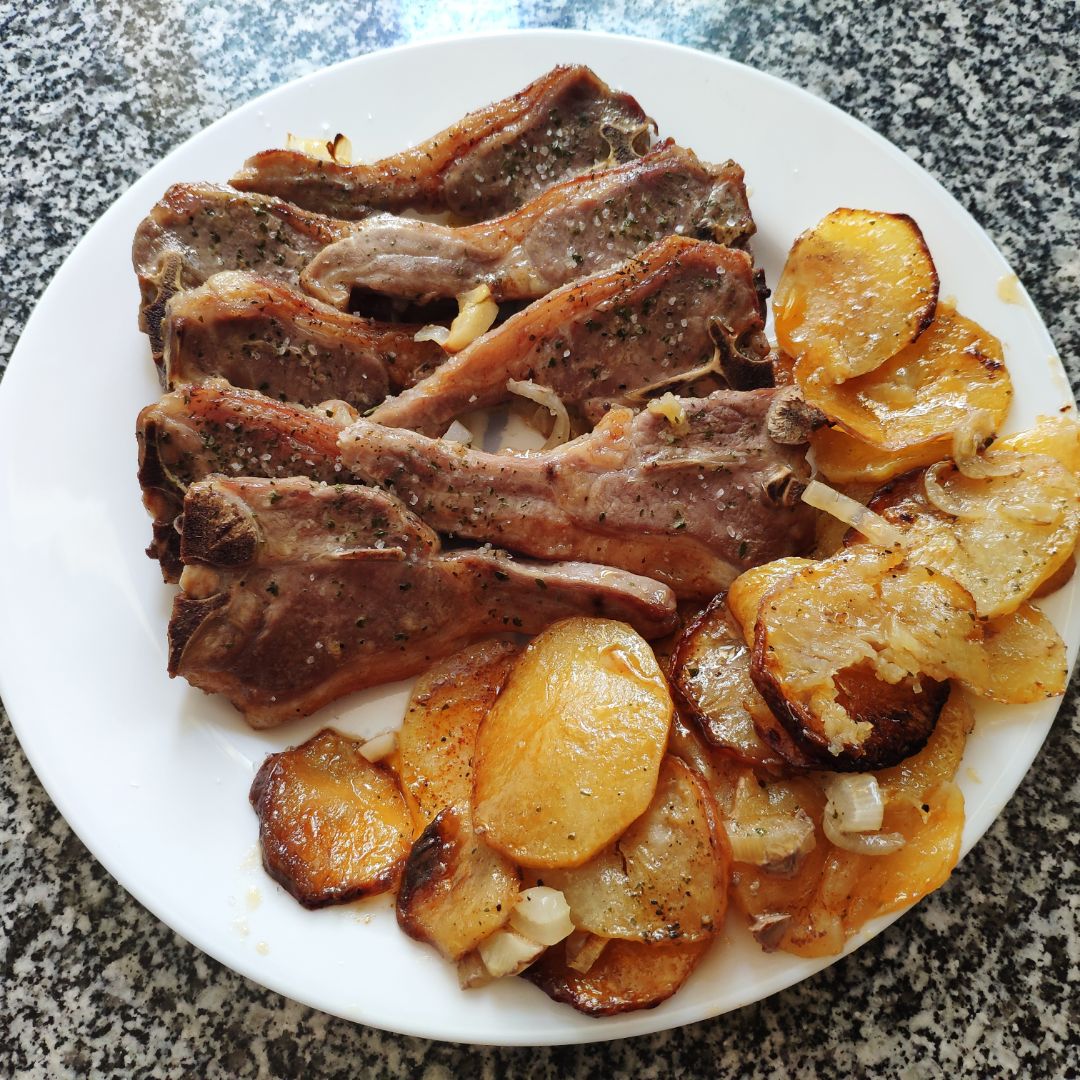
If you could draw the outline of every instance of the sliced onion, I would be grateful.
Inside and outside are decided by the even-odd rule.
[[[886,549],[903,548],[905,544],[903,533],[888,521],[855,500],[816,480],[811,480],[802,494],[802,500],[812,506],[831,515],[859,531],[870,542]]]
[[[564,444],[570,439],[570,422],[567,410],[560,398],[552,389],[540,385],[530,380],[507,380],[507,389],[511,393],[522,397],[546,408],[554,418],[553,428],[542,449],[549,450]]]
[[[450,335],[450,328],[437,324],[429,324],[424,326],[414,334],[413,341],[418,342],[434,341],[443,347]]]
[[[794,873],[803,857],[814,849],[816,843],[813,823],[802,810],[795,815],[772,814],[751,818],[743,822],[729,820],[724,823],[734,861],[754,865],[781,876]]]
[[[665,417],[676,434],[685,434],[688,429],[687,417],[685,409],[681,402],[672,392],[668,391],[661,397],[650,400],[647,406],[647,412]]]
[[[974,410],[962,419],[953,433],[952,455],[958,470],[965,476],[972,479],[1017,475],[1020,470],[1020,455],[1011,453],[999,453],[994,455],[992,460],[986,457],[985,452],[996,436],[993,418],[987,410]]]
[[[367,740],[359,747],[359,751],[368,761],[375,763],[383,760],[389,756],[397,749],[397,730],[387,730]]]
[[[513,930],[500,929],[481,942],[477,949],[489,974],[495,979],[518,974],[536,960],[545,951],[545,946],[525,937]]]
[[[509,919],[509,926],[527,939],[545,946],[551,946],[569,936],[575,930],[570,918],[570,908],[562,891],[544,886],[538,886],[521,891]]]
[[[288,132],[286,140],[286,149],[299,151],[321,160],[348,166],[352,163],[352,142],[340,132],[331,139],[298,137]]]
[[[468,446],[472,443],[473,435],[469,428],[457,420],[454,420],[442,437],[445,440]]]
[[[457,970],[459,985],[462,990],[472,989],[492,983],[493,979],[478,951],[470,951],[457,962]]]
[[[825,789],[827,800],[822,823],[826,837],[836,846],[850,852],[868,855],[882,855],[891,853],[903,847],[907,840],[899,833],[880,833],[884,811],[884,801],[876,777],[871,774],[848,774],[834,777],[828,783]]]
[[[572,969],[583,974],[587,974],[599,958],[608,943],[609,939],[584,931],[576,931],[566,939],[565,952],[567,965]]]
[[[856,854],[873,855],[884,855],[893,853],[903,847],[906,842],[905,838],[899,833],[848,833],[838,829],[833,819],[827,813],[823,819],[823,829],[828,840],[837,847]]]
[[[455,353],[465,348],[489,329],[498,316],[498,306],[492,298],[489,285],[483,284],[457,297],[459,311],[452,323],[447,337],[440,343],[447,352]]]

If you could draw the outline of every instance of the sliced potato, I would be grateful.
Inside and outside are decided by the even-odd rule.
[[[544,884],[562,891],[570,907],[570,918],[576,928],[607,938],[659,942],[683,939],[697,942],[719,931],[724,918],[730,857],[727,842],[718,825],[713,795],[695,771],[670,754],[662,763],[656,792],[646,812],[612,845],[578,868],[544,871]]]
[[[576,931],[565,940],[565,959],[568,966],[575,971],[582,974],[587,974],[609,943],[609,939],[602,938],[582,931]]]
[[[919,226],[907,215],[841,208],[833,212],[794,242],[775,293],[774,310],[778,343],[784,351],[828,382],[840,382],[874,370],[917,339],[934,319],[938,293],[938,276]]]
[[[796,557],[791,557],[772,561],[746,571],[733,581],[728,590],[726,603],[741,628],[746,643],[752,647],[754,642],[754,633],[761,601],[765,594],[793,577],[800,570],[816,565],[814,560]]]
[[[839,850],[822,835],[820,828],[825,799],[820,789],[808,779],[794,778],[773,781],[767,785],[768,813],[780,809],[808,814],[817,828],[817,842],[788,877],[749,863],[735,863],[733,900],[748,918],[758,940],[767,949],[778,949],[804,956],[824,956],[840,952],[848,936],[861,928],[868,920],[909,905],[940,886],[949,877],[959,855],[964,820],[963,799],[953,780],[974,718],[960,691],[953,691],[925,748],[898,766],[876,773],[886,803],[882,831],[899,833],[905,837],[905,846],[889,854],[871,856]]]
[[[473,750],[477,728],[497,697],[520,650],[512,642],[490,641],[468,647],[434,667],[415,684],[398,738],[399,770],[402,783],[413,804],[418,834],[446,807],[467,807],[471,800]]]
[[[1048,618],[1029,602],[1014,611],[987,621],[984,627],[984,645],[987,661],[984,668],[977,669],[986,680],[973,687],[976,693],[1006,703],[1027,703],[1063,694],[1068,681],[1068,670],[1065,644]]]
[[[474,762],[473,817],[478,834],[494,847],[525,867],[549,868],[579,866],[621,834],[648,806],[655,790],[674,708],[665,681],[649,645],[627,624],[594,618],[573,618],[557,623],[533,640],[515,666],[501,694],[478,729]]]
[[[609,942],[586,973],[576,971],[567,963],[564,942],[551,948],[522,975],[554,1000],[565,1003],[590,1016],[605,1016],[654,1007],[671,997],[685,982],[709,946],[709,941],[660,944],[614,940]]]
[[[923,567],[903,563],[903,556],[865,548],[845,552],[805,569],[765,595],[759,607],[751,674],[767,703],[801,749],[825,768],[860,771],[892,765],[922,748],[933,728],[946,693],[934,680],[948,679],[957,664],[973,665],[972,649],[983,640],[970,596],[952,580]]]
[[[748,763],[769,768],[780,767],[783,759],[758,735],[755,722],[758,715],[769,713],[768,707],[750,678],[750,649],[743,637],[741,629],[728,608],[726,594],[721,593],[684,630],[676,647],[671,667],[671,683],[686,713],[693,718],[709,744]]]
[[[1073,475],[1080,475],[1080,424],[1074,416],[1040,416],[1033,428],[1003,438],[993,445],[998,450],[1031,454],[1042,454],[1055,458]]]
[[[928,473],[910,474],[883,488],[871,501],[869,507],[904,531],[909,558],[950,576],[972,594],[979,617],[992,618],[1015,610],[1068,561],[1080,536],[1080,481],[1054,459],[1044,455],[1017,455],[1016,475],[972,479],[962,475],[954,465],[938,466],[929,474],[936,487],[928,487]],[[990,461],[1002,459],[992,451],[985,458]]]
[[[404,865],[397,901],[397,919],[403,930],[413,938],[430,943],[449,959],[457,961],[507,922],[520,889],[520,873],[513,864],[478,840],[470,826],[467,803],[463,808],[448,807],[440,811],[415,842]]]
[[[901,451],[892,451],[878,449],[838,428],[824,427],[813,433],[810,441],[817,469],[833,484],[881,483],[916,468],[932,464],[948,457],[951,451],[951,440],[944,439]]]
[[[1003,359],[1001,343],[977,324],[958,314],[952,306],[941,304],[931,325],[915,341],[872,371],[836,384],[813,367],[813,356],[804,356],[795,367],[794,376],[806,399],[852,435],[881,450],[906,451],[951,438],[953,430],[975,410],[988,412],[995,430],[1004,422],[1012,396],[1012,384]]]
[[[369,762],[360,751],[361,742],[326,728],[298,747],[268,756],[253,782],[249,798],[259,820],[264,864],[268,873],[306,907],[317,908],[389,890],[395,886],[410,845],[411,817],[394,774],[384,766]]]

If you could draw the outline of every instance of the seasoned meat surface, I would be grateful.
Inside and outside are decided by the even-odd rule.
[[[681,382],[698,393],[720,385],[712,372],[700,372],[719,352],[721,360],[738,356],[769,369],[767,381],[771,382],[770,348],[764,333],[764,305],[758,292],[750,255],[712,243],[671,236],[654,244],[622,266],[566,286],[537,301],[453,356],[417,385],[382,404],[372,416],[381,423],[440,436],[455,417],[470,409],[492,406],[508,398],[507,379],[531,380],[556,392],[570,411],[591,425],[613,404],[642,404],[643,391],[670,381],[674,389],[688,373],[699,372],[700,378]],[[726,366],[718,362],[716,372],[723,375]]]
[[[374,210],[397,212],[409,208],[432,212],[449,211],[464,219],[480,221],[514,209],[548,186],[603,161],[621,145],[630,153],[647,149],[651,124],[633,97],[612,90],[585,66],[558,66],[513,96],[471,113],[442,132],[412,148],[370,164],[340,165],[290,150],[268,150],[251,157],[231,182],[238,189],[278,196],[303,208],[343,219],[362,219]]]
[[[581,562],[547,564],[517,560],[494,549],[443,551],[437,536],[391,494],[370,487],[320,484],[302,478],[275,480],[216,476],[192,484],[185,497],[181,554],[185,566],[169,626],[169,672],[207,691],[224,693],[254,727],[265,727],[309,713],[351,691],[412,676],[473,641],[508,630],[534,634],[560,617],[587,613],[627,621],[649,638],[664,635],[676,624],[675,601],[670,589],[651,579]]]
[[[342,432],[339,444],[344,462],[361,481],[380,484],[408,503],[423,520],[439,532],[492,543],[537,557],[585,559],[648,575],[669,584],[679,597],[713,596],[746,568],[807,550],[814,541],[813,511],[799,498],[809,474],[802,448],[777,444],[768,436],[767,423],[776,390],[720,391],[702,399],[678,399],[685,421],[675,424],[659,412],[613,409],[593,432],[544,453],[488,453],[361,419]]]
[[[160,562],[165,581],[176,582],[181,574],[180,535],[174,524],[183,507],[184,496],[190,485],[213,473],[281,478],[297,475],[328,482],[352,478],[342,467],[336,444],[341,430],[357,415],[342,402],[327,402],[317,410],[279,402],[252,391],[236,388],[217,378],[167,394],[140,412],[136,431],[139,450],[138,476],[144,504],[153,521],[153,539],[146,553]]]
[[[362,411],[383,400],[391,388],[399,391],[435,369],[447,354],[433,341],[415,342],[419,325],[378,322],[345,314],[310,297],[285,282],[251,272],[235,271],[215,275],[201,286],[177,294],[169,301],[163,326],[165,381],[169,388],[220,375],[235,386],[257,389],[280,400],[314,405],[329,398],[341,399]]]
[[[173,185],[138,226],[131,255],[141,290],[140,328],[150,336],[152,351],[159,363],[161,354],[161,324],[167,303],[178,292],[201,284],[220,271],[253,269],[272,279],[296,283],[301,270],[319,250],[347,235],[354,225],[307,212],[274,197],[239,192],[227,187],[206,183]]]
[[[486,282],[496,300],[533,299],[578,278],[606,270],[627,259],[658,238],[678,232],[732,246],[742,245],[754,232],[741,169],[737,164],[710,165],[668,140],[628,163],[573,178],[547,189],[514,212],[488,222],[458,228],[389,215],[376,215],[358,224],[352,234],[328,246],[302,271],[303,288],[336,307],[347,308],[353,287],[423,301],[456,295]]]

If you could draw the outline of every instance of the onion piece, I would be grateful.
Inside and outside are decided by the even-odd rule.
[[[437,324],[429,324],[424,326],[414,334],[413,341],[418,342],[434,341],[443,347],[450,335],[450,328]]]
[[[1021,471],[1020,455],[1013,453],[997,453],[991,460],[985,456],[985,451],[996,437],[993,418],[987,410],[973,410],[959,423],[953,434],[952,445],[952,456],[958,470],[966,477],[974,479],[1002,476],[1015,476]]]
[[[376,763],[383,760],[392,754],[397,749],[397,730],[388,730],[374,736],[366,741],[359,747],[359,751],[369,762]]]
[[[496,931],[478,945],[478,951],[489,974],[495,979],[518,974],[536,960],[545,951],[545,946],[525,937],[513,930],[500,929]]]
[[[530,380],[517,380],[509,379],[507,383],[507,390],[511,393],[522,397],[548,409],[554,418],[553,428],[542,448],[546,451],[562,445],[568,441],[570,436],[570,420],[565,406],[559,397],[552,389],[540,385]]]
[[[582,974],[587,974],[599,958],[608,943],[609,939],[584,931],[576,931],[566,940],[565,953],[567,966]]]
[[[467,446],[471,445],[473,435],[469,428],[457,420],[454,420],[443,435],[441,439]]]
[[[306,138],[287,133],[286,149],[299,151],[321,160],[348,166],[352,163],[352,141],[339,132],[330,140],[319,138]]]
[[[685,409],[680,401],[672,392],[668,391],[661,397],[650,400],[646,408],[652,414],[662,416],[667,419],[675,434],[680,435],[685,434],[688,429],[687,417]]]
[[[459,295],[457,299],[459,310],[450,327],[448,335],[440,343],[447,352],[454,353],[462,350],[489,329],[498,316],[498,306],[491,296],[490,286],[483,284],[467,292]]]
[[[793,816],[782,814],[771,814],[751,819],[745,823],[729,820],[725,822],[725,830],[731,847],[733,860],[754,865],[779,876],[785,876],[795,870],[803,857],[814,849],[816,843],[813,823],[803,810]]]
[[[822,822],[827,839],[836,846],[856,854],[881,855],[892,853],[905,845],[906,839],[899,833],[880,833],[884,812],[884,800],[876,777],[871,774],[847,774],[831,778],[825,789],[827,800]]]
[[[813,507],[829,514],[859,531],[871,543],[887,549],[903,548],[905,544],[903,533],[884,518],[857,501],[816,480],[811,480],[802,494],[802,500]]]
[[[510,915],[509,926],[523,936],[541,945],[548,946],[556,944],[574,932],[574,926],[570,919],[570,908],[563,893],[559,890],[544,886],[538,886],[521,891]]]

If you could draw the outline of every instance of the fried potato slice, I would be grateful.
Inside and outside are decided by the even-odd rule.
[[[571,618],[555,624],[532,641],[515,666],[501,694],[478,729],[474,761],[473,818],[478,835],[522,866],[541,868],[579,866],[620,835],[648,806],[655,790],[674,709],[666,682],[649,645],[627,624],[595,618]]]
[[[412,828],[409,811],[394,774],[385,766],[369,762],[360,752],[361,743],[331,729],[325,729],[298,747],[268,756],[251,785],[250,800],[258,818],[264,865],[268,873],[307,908],[316,908],[386,891],[396,886],[409,846]]]
[[[834,211],[797,239],[790,252],[776,290],[774,308],[777,338],[781,349],[828,382],[840,382],[874,370],[917,339],[934,319],[938,293],[938,275],[921,231],[908,215],[842,208]]]
[[[837,771],[859,771],[892,765],[922,748],[931,733],[945,698],[945,689],[934,682],[947,679],[962,665],[966,673],[985,658],[971,652],[983,640],[970,595],[952,580],[923,567],[903,563],[903,555],[858,547],[806,568],[766,594],[759,607],[750,675],[770,708],[806,755]]]
[[[817,468],[831,483],[838,484],[882,483],[911,470],[935,463],[948,457],[951,451],[951,440],[943,439],[900,451],[893,451],[878,449],[838,428],[824,427],[813,433],[810,440]]]
[[[870,372],[836,384],[813,366],[814,357],[808,354],[797,362],[793,375],[806,400],[852,435],[883,451],[903,451],[950,439],[955,428],[975,410],[984,410],[991,417],[995,431],[1004,421],[1012,398],[1012,383],[1004,364],[1001,342],[977,324],[958,314],[952,305],[940,304],[933,322],[914,342]]]
[[[448,806],[439,812],[415,842],[404,865],[396,907],[399,926],[411,937],[432,944],[447,958],[457,961],[507,922],[520,889],[520,871],[503,856],[482,843],[475,835],[470,823],[467,803],[462,807]]]
[[[1065,644],[1048,618],[1030,603],[1024,603],[1017,610],[987,621],[984,627],[984,646],[987,656],[984,681],[972,687],[980,695],[1005,703],[1027,703],[1063,694],[1069,679]]]
[[[612,939],[585,973],[576,971],[567,964],[564,943],[551,948],[520,976],[532,982],[555,1001],[567,1004],[590,1016],[599,1017],[655,1007],[673,995],[684,983],[708,948],[709,941],[656,944]]]
[[[1032,454],[1042,454],[1055,458],[1073,475],[1080,475],[1080,424],[1074,416],[1040,416],[1032,428],[1003,438],[994,444],[994,450]]]
[[[433,668],[415,683],[398,738],[399,772],[404,789],[412,802],[417,833],[423,831],[445,807],[468,807],[471,800],[473,750],[478,725],[491,708],[521,649],[511,642],[489,641],[465,648]]]
[[[720,930],[726,910],[730,854],[726,838],[719,827],[714,799],[703,779],[685,763],[669,755],[662,761],[655,795],[646,812],[612,845],[578,868],[544,871],[543,884],[562,891],[570,907],[570,917],[576,928],[604,938],[657,942],[705,939]]]
[[[904,531],[909,559],[930,567],[957,580],[973,596],[979,617],[992,618],[1014,611],[1068,561],[1080,536],[1080,481],[1055,459],[1041,454],[1014,456],[1017,474],[974,479],[962,475],[953,464],[937,465],[933,471],[907,475],[878,491],[868,506]],[[988,461],[1003,459],[992,451],[985,456]]]
[[[685,715],[692,717],[708,744],[747,763],[766,768],[778,768],[785,761],[758,734],[756,723],[769,724],[773,719],[765,702],[750,678],[750,648],[744,639],[741,629],[728,607],[726,594],[720,593],[681,633],[671,664],[671,682]]]
[[[797,557],[779,559],[750,569],[735,579],[729,587],[727,595],[727,604],[741,629],[747,645],[753,647],[755,627],[761,602],[766,593],[792,578],[799,571],[815,565],[815,560]]]
[[[842,949],[847,938],[869,920],[910,905],[945,882],[958,860],[964,821],[963,797],[953,781],[974,719],[962,693],[954,690],[942,711],[939,721],[925,748],[896,767],[876,773],[885,804],[882,832],[898,832],[906,839],[903,847],[888,854],[871,856],[837,849],[820,831],[825,798],[810,780],[796,777],[768,782],[769,806],[807,814],[815,823],[817,842],[790,874],[736,861],[732,898],[737,908],[745,913],[761,946],[809,957],[833,955]]]

